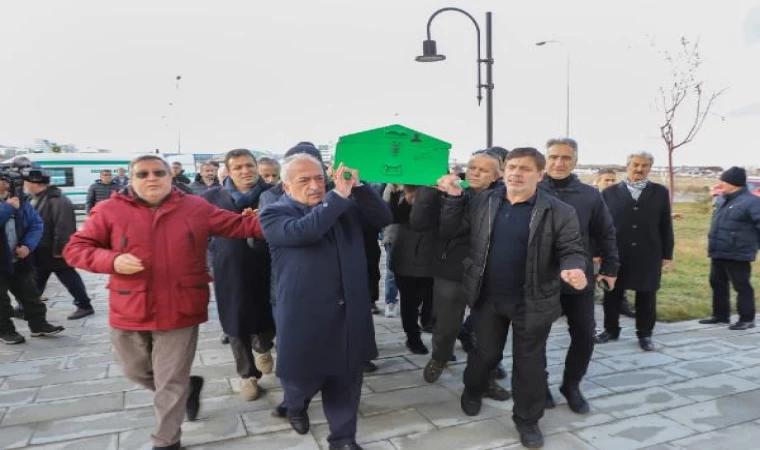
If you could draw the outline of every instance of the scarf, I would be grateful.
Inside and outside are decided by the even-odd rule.
[[[626,178],[624,181],[631,195],[636,202],[639,198],[642,192],[647,185],[649,180],[645,178],[639,181],[631,181]]]
[[[241,211],[247,208],[251,208],[256,209],[258,206],[260,195],[272,186],[266,183],[259,177],[252,189],[245,193],[238,191],[230,177],[225,179],[223,188],[230,194],[233,199],[236,208]]]

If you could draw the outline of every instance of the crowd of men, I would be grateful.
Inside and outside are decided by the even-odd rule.
[[[313,145],[304,141],[287,151],[283,165],[240,148],[227,153],[222,164],[204,163],[191,183],[178,163],[170,164],[156,155],[139,156],[115,178],[105,169],[88,196],[88,219],[76,233],[72,206],[44,173],[24,174],[26,195],[10,195],[6,181],[0,181],[0,238],[3,254],[0,271],[0,339],[9,344],[24,342],[13,326],[9,290],[21,305],[33,336],[48,336],[64,330],[45,321],[45,306],[40,297],[52,272],[67,286],[77,308],[71,320],[94,313],[84,285],[73,267],[109,275],[111,343],[128,379],[154,392],[157,427],[152,435],[153,449],[179,449],[183,419],[197,419],[204,379],[191,373],[200,324],[208,320],[209,282],[213,281],[220,322],[234,358],[243,400],[254,401],[261,395],[257,380],[275,370],[284,391],[284,401],[272,411],[301,435],[310,432],[309,406],[319,391],[330,430],[329,449],[361,449],[355,440],[363,374],[377,369],[371,361],[378,356],[371,314],[378,313],[380,241],[386,249],[385,317],[400,317],[409,352],[432,355],[421,376],[434,384],[452,360],[457,339],[468,354],[460,406],[465,415],[478,416],[483,397],[514,401],[513,419],[524,447],[539,448],[545,442],[538,424],[546,409],[556,406],[547,384],[546,343],[554,320],[566,316],[570,338],[560,390],[574,413],[587,414],[591,408],[580,388],[596,345],[620,338],[620,313],[634,314],[639,348],[651,352],[661,274],[672,266],[675,241],[668,189],[648,179],[655,158],[646,151],[629,155],[623,181],[610,171],[601,171],[593,186],[583,183],[573,172],[578,161],[578,144],[570,138],[549,139],[544,152],[528,147],[507,151],[499,146],[473,153],[463,173],[444,174],[434,186],[386,185],[362,181],[360,172],[342,165],[330,171]],[[739,321],[728,327],[740,331],[754,326],[755,309],[749,269],[760,244],[760,199],[746,193],[744,169],[731,167],[720,177],[725,192],[716,205],[709,237],[714,314],[702,323],[730,323],[729,282],[738,292]],[[508,390],[496,380],[505,377],[501,363],[510,326],[513,338],[511,384]],[[594,292],[603,289],[604,330],[596,335]],[[625,291],[635,291],[635,311],[626,311]],[[432,354],[421,339],[422,332],[432,332]]]

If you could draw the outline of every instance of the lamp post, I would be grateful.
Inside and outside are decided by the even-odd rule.
[[[554,40],[549,40],[545,41],[541,41],[534,44],[537,46],[543,46],[547,44],[557,44],[562,45],[566,52],[566,101],[565,134],[566,138],[570,136],[570,102],[571,92],[570,69],[570,52],[568,48],[560,41]]]
[[[446,59],[445,55],[438,54],[436,41],[432,40],[431,35],[431,24],[435,17],[442,12],[453,11],[461,13],[467,16],[475,26],[477,35],[477,48],[478,90],[477,97],[479,106],[482,101],[482,89],[486,88],[487,142],[487,148],[493,147],[493,91],[494,87],[493,80],[493,65],[494,61],[492,55],[492,12],[486,12],[486,56],[484,60],[481,56],[481,34],[479,24],[471,14],[459,8],[448,7],[440,9],[432,14],[427,23],[427,38],[423,43],[423,55],[416,57],[416,61],[421,62],[434,62],[441,61]],[[483,63],[486,67],[486,83],[482,84],[481,69]]]

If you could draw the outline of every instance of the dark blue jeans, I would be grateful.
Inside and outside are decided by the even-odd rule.
[[[385,252],[386,271],[385,276],[385,300],[386,304],[391,303],[398,303],[399,299],[399,293],[398,288],[396,284],[395,277],[393,273],[389,268],[390,258],[390,254],[392,250],[392,244],[388,244],[384,244]]]

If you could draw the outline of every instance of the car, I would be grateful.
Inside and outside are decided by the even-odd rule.
[[[755,195],[760,197],[760,177],[747,177],[747,188],[749,192]],[[710,197],[714,198],[723,193],[722,189],[720,188],[720,184],[717,184],[710,189]]]

